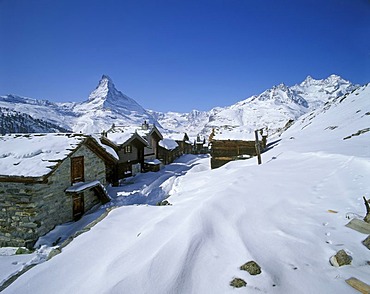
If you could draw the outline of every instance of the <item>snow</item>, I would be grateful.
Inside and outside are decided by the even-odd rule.
[[[146,163],[152,165],[158,165],[163,163],[159,160],[157,159],[156,159],[148,159],[144,161]]]
[[[187,114],[176,113],[172,112],[167,113],[151,112],[163,127],[174,132],[186,132],[191,137],[196,137],[198,133],[208,136],[214,128],[224,129],[229,131],[235,128],[231,135],[241,132],[252,133],[255,129],[268,128],[270,135],[280,132],[281,130],[289,120],[296,120],[302,115],[321,106],[327,101],[333,99],[346,93],[352,92],[358,85],[354,85],[348,81],[336,75],[331,75],[327,79],[319,80],[308,77],[300,84],[289,87],[283,84],[278,85],[266,90],[260,94],[249,97],[233,105],[225,107],[216,107],[207,112],[193,111]]]
[[[165,138],[159,141],[159,146],[160,146],[168,150],[173,150],[177,148],[178,146],[179,148],[179,146],[175,140],[169,138]]]
[[[238,140],[251,141],[255,141],[255,135],[254,130],[241,126],[239,127],[229,128],[225,129],[221,128],[215,128],[214,131],[214,135],[213,140]],[[262,136],[261,138],[259,131],[258,136],[260,140],[262,140]]]
[[[357,86],[333,74],[326,79],[318,80],[308,77],[300,84],[289,87],[283,84],[271,88],[258,95],[252,96],[228,107],[216,107],[208,111],[202,111],[194,110],[189,113],[182,113],[172,112],[164,113],[146,110],[133,99],[125,95],[115,88],[113,81],[107,76],[103,75],[96,88],[89,96],[85,102],[77,103],[55,103],[45,100],[39,100],[11,95],[0,96],[0,107],[30,115],[35,119],[41,119],[77,133],[82,132],[88,134],[99,133],[110,128],[113,123],[117,125],[141,125],[145,119],[148,123],[157,125],[161,132],[166,130],[165,137],[170,137],[171,133],[186,133],[191,137],[195,137],[199,134],[208,136],[214,127],[231,127],[241,126],[248,132],[264,127],[268,127],[271,134],[279,131],[291,119],[296,119],[301,115],[319,107],[327,101],[354,90]],[[46,119],[44,113],[48,114]]]
[[[73,185],[65,190],[65,192],[75,193],[80,192],[85,190],[96,186],[101,185],[100,181],[96,180],[95,181],[85,182],[81,182],[73,184]]]
[[[100,136],[95,135],[91,135],[100,146],[108,153],[117,160],[119,160],[119,157],[116,151],[111,147],[107,145],[102,143],[99,137]]]
[[[51,171],[58,163],[60,161],[64,159],[78,146],[87,138],[82,135],[62,134],[13,134],[9,135],[0,136],[0,175],[11,176],[37,177],[45,175]]]
[[[116,206],[106,217],[89,231],[77,237],[55,257],[32,268],[13,283],[3,293],[207,293],[233,293],[238,292],[261,293],[359,293],[344,282],[346,278],[355,277],[370,285],[369,250],[360,243],[368,236],[344,226],[353,218],[362,218],[365,212],[362,197],[370,198],[370,131],[366,131],[370,124],[370,85],[358,89],[344,98],[333,99],[330,103],[300,119],[282,135],[271,149],[262,155],[262,165],[257,165],[255,158],[229,163],[218,169],[209,170],[209,158],[186,155],[157,173],[140,174],[121,186],[109,189],[113,200],[99,209]],[[342,248],[353,257],[352,265],[337,268],[330,265],[329,258]],[[254,277],[240,270],[240,266],[251,259],[261,265],[262,273]],[[246,289],[235,290],[228,284],[235,276],[247,281]],[[165,198],[173,205],[167,206],[150,205]],[[0,260],[2,268],[6,268],[2,256]],[[7,263],[11,269],[10,259]]]
[[[135,133],[134,131],[125,131],[127,132],[108,133],[107,136],[108,139],[113,142],[117,145],[122,145],[126,143],[126,142],[132,138]]]

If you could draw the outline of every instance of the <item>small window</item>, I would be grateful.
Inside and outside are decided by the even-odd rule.
[[[128,145],[124,147],[124,153],[132,153],[132,146],[130,145]]]

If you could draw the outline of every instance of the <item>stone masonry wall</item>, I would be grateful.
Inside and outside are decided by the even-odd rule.
[[[64,192],[71,184],[71,178],[70,174],[71,166],[71,160],[67,157],[58,168],[48,179],[47,184],[37,184],[0,182],[0,246],[20,246],[33,245],[37,238],[43,235],[52,229],[57,225],[73,220],[72,201],[72,197]],[[105,165],[102,159],[98,157],[86,146],[82,145],[71,157],[84,156],[85,172],[85,181],[100,180],[103,185],[105,185]],[[91,190],[84,193],[85,201],[85,211],[89,209],[100,201]]]

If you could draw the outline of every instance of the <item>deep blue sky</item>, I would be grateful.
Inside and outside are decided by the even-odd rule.
[[[355,83],[363,84],[370,81],[370,0],[252,0],[171,0],[130,0],[124,1],[101,0],[97,1],[61,0],[0,0],[0,95],[13,94],[60,102],[86,100],[90,92],[95,89],[102,74],[109,74],[118,89],[138,102],[145,108],[161,111],[175,111],[186,112],[192,109],[209,110],[213,107],[230,105],[282,82],[288,85],[302,82],[308,74],[319,80],[335,73]]]

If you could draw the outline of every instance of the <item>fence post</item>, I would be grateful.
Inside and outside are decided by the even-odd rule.
[[[258,130],[255,130],[255,145],[256,152],[257,154],[258,164],[259,166],[262,162],[261,157],[260,146],[258,136]]]

